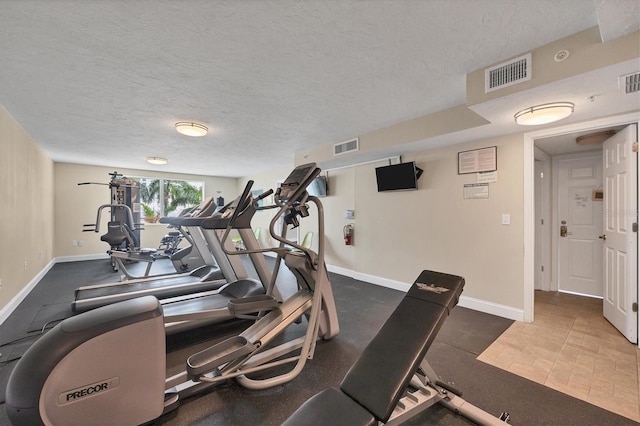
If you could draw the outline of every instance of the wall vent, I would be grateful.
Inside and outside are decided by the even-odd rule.
[[[531,53],[530,53],[486,69],[485,72],[485,93],[486,93],[510,86],[526,81],[531,80]]]
[[[640,72],[633,73],[619,77],[619,84],[620,90],[622,94],[626,94],[635,93],[640,91]]]
[[[357,151],[359,148],[359,138],[354,139],[339,143],[333,145],[333,152],[334,156],[344,154],[350,152]]]

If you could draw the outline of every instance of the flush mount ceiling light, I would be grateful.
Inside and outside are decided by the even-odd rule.
[[[176,130],[180,133],[189,136],[198,137],[206,135],[208,131],[207,127],[203,125],[191,122],[179,122],[175,124]]]
[[[151,164],[158,165],[164,165],[168,163],[168,161],[166,158],[158,157],[147,157],[146,161]]]
[[[560,120],[567,117],[573,113],[575,104],[568,102],[554,102],[556,103],[551,103],[534,106],[527,108],[516,113],[514,116],[516,123],[520,125],[538,125],[550,123]]]

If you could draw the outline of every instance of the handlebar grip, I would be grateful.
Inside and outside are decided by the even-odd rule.
[[[269,190],[261,194],[253,200],[255,202],[259,201],[265,198],[274,193],[273,189],[269,189]]]

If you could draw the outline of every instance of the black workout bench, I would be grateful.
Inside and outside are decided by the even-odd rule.
[[[398,306],[343,379],[339,389],[329,388],[313,396],[301,406],[283,424],[287,426],[315,424],[320,425],[376,425],[380,422],[388,424],[399,424],[413,417],[436,403],[440,403],[480,424],[505,424],[508,415],[504,414],[498,419],[464,401],[454,389],[438,380],[437,376],[426,360],[425,356],[451,309],[457,304],[465,282],[462,277],[431,271],[423,271]]]

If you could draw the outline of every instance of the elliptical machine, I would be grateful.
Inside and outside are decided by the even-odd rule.
[[[207,389],[229,379],[235,379],[243,386],[253,389],[262,389],[285,383],[295,378],[313,356],[317,339],[331,339],[340,331],[333,296],[324,260],[324,238],[323,209],[320,201],[307,193],[306,188],[321,170],[312,163],[297,167],[275,192],[274,199],[278,211],[270,223],[269,232],[281,245],[270,249],[283,259],[297,279],[298,291],[281,304],[274,304],[271,295],[229,301],[229,309],[239,316],[256,314],[259,319],[243,332],[197,353],[188,358],[183,372],[166,379],[165,335],[162,307],[154,297],[147,296],[98,308],[62,321],[33,345],[17,364],[8,382],[6,394],[6,407],[9,418],[15,424],[94,424],[108,422],[115,424],[139,424],[148,422],[177,407],[181,399]],[[318,216],[319,253],[303,247],[276,232],[276,225],[281,217],[293,225],[308,215],[307,202],[316,204]],[[308,324],[304,336],[292,339],[284,332],[288,327],[302,321]],[[223,238],[227,238],[244,204],[240,204],[231,217]],[[249,201],[250,183],[245,189],[241,199]],[[247,377],[254,372],[265,372],[258,378]],[[281,366],[294,365],[283,372]],[[294,252],[284,245],[300,250]]]

